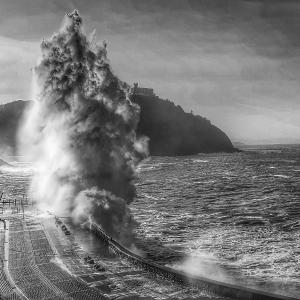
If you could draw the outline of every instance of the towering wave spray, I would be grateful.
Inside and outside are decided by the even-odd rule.
[[[91,217],[110,234],[118,238],[129,232],[132,223],[128,206],[135,196],[135,167],[147,154],[147,139],[136,139],[135,131],[139,118],[139,107],[131,102],[127,96],[128,86],[117,78],[112,71],[107,58],[106,43],[101,46],[96,45],[82,33],[82,19],[77,11],[67,15],[62,29],[48,40],[44,40],[41,45],[42,57],[34,71],[34,86],[36,99],[26,115],[24,125],[20,133],[22,147],[35,163],[36,171],[31,187],[39,204],[61,213],[67,213],[79,222]]]

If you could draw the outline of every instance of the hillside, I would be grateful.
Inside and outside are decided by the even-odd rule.
[[[141,113],[140,120],[137,131],[138,135],[147,135],[150,139],[150,151],[151,155],[184,155],[195,154],[201,152],[207,153],[214,152],[233,152],[235,149],[226,134],[218,128],[210,123],[210,121],[202,117],[184,112],[181,107],[168,100],[163,100],[156,96],[152,96],[132,95],[132,101],[140,105],[141,109]],[[15,154],[16,150],[16,135],[18,126],[23,112],[29,101],[22,101],[20,100],[0,106],[0,149],[11,149],[10,154]]]
[[[222,152],[232,152],[236,150],[233,146],[230,140],[225,133],[215,126],[207,119],[190,113],[185,113],[181,107],[168,100],[163,100],[154,95],[144,96],[146,95],[132,95],[132,101],[140,105],[141,109],[141,113],[139,125],[137,130],[138,134],[145,135],[150,138],[150,153],[153,155],[187,155],[199,153]]]
[[[16,143],[17,145],[16,137],[17,129],[26,105],[30,102],[26,101],[19,100],[4,105],[0,105],[0,152],[9,152],[9,154],[16,154]]]
[[[9,164],[4,161],[5,160],[0,159],[0,166],[9,166]]]

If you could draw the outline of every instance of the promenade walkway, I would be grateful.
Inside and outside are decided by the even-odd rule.
[[[5,247],[7,247],[7,242],[6,240],[8,235],[7,234],[4,228],[4,224],[0,223],[1,228],[0,231],[0,254],[1,258],[0,263],[0,292],[1,298],[6,299],[17,300],[21,299],[16,291],[15,287],[9,282],[8,277],[7,263],[5,256]]]
[[[39,218],[36,212],[27,212],[24,219],[19,215],[6,215],[2,218],[6,220],[8,230],[0,229],[0,253],[1,257],[0,284],[0,299],[7,299],[58,300],[69,299],[88,300],[93,299],[140,300],[163,299],[197,299],[201,300],[216,299],[225,299],[206,295],[197,289],[190,287],[184,287],[178,284],[167,281],[162,278],[156,278],[144,270],[139,268],[111,253],[108,248],[97,256],[93,256],[94,264],[87,262],[86,257],[91,254],[81,248],[73,235],[66,235],[55,221],[54,217]]]
[[[71,275],[56,264],[54,258],[54,253],[52,249],[41,225],[30,221],[24,222],[19,218],[9,218],[9,271],[15,283],[27,299],[34,299],[38,300],[45,299],[106,299],[108,298],[104,296],[98,291],[90,287],[76,277]]]

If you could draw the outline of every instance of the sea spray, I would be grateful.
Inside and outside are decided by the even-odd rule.
[[[225,269],[220,266],[220,262],[213,254],[202,251],[197,253],[194,257],[193,255],[188,255],[181,261],[170,265],[170,267],[181,271],[185,273],[187,277],[190,276],[198,276],[207,278],[212,280],[216,280],[221,282],[234,283],[234,278],[228,274]]]
[[[72,217],[75,222],[83,222],[90,217],[113,237],[126,239],[131,230],[132,220],[128,206],[133,200],[136,194],[134,182],[136,166],[147,154],[147,138],[137,139],[135,131],[139,120],[140,108],[128,99],[128,85],[118,79],[112,72],[107,55],[106,43],[100,46],[94,43],[94,36],[90,41],[82,32],[82,19],[76,10],[66,16],[64,24],[59,32],[41,43],[42,56],[34,70],[34,101],[24,117],[24,123],[20,132],[20,150],[28,155],[34,163],[36,170],[31,185],[37,204],[60,214],[66,214]]]

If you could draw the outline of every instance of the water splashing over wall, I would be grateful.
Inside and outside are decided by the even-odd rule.
[[[139,118],[139,107],[128,100],[127,93],[130,88],[113,74],[108,60],[106,43],[100,46],[87,39],[82,30],[82,19],[76,10],[66,16],[64,24],[60,31],[41,43],[42,57],[34,71],[34,87],[35,101],[24,117],[24,123],[19,135],[22,152],[26,152],[35,164],[36,173],[32,181],[31,187],[35,194],[37,203],[58,213],[71,215],[76,223],[91,217],[110,234],[117,238],[131,231],[132,221],[128,206],[133,200],[136,194],[134,183],[136,166],[147,154],[147,139],[137,139],[135,132]]]

